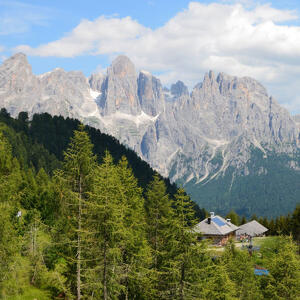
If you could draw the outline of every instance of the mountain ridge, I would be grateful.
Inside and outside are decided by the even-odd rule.
[[[232,167],[234,171],[231,177],[232,185],[238,176],[248,176],[251,172],[247,163],[251,160],[253,148],[261,152],[263,159],[269,156],[285,154],[291,158],[287,166],[298,174],[300,167],[299,157],[300,137],[300,128],[298,118],[290,115],[287,110],[281,107],[274,98],[269,96],[266,89],[257,81],[249,77],[240,78],[222,73],[216,75],[211,71],[205,74],[203,81],[199,83],[189,92],[184,83],[179,81],[171,86],[170,90],[163,87],[160,80],[147,71],[136,72],[134,64],[126,56],[118,56],[107,70],[107,74],[92,74],[88,79],[79,71],[66,72],[60,68],[38,76],[33,75],[25,55],[17,54],[4,62],[0,67],[0,106],[4,107],[15,117],[19,111],[27,111],[31,114],[46,112],[56,115],[77,118],[83,122],[115,137],[136,152],[156,170],[164,176],[169,176],[170,180],[188,186],[192,182],[194,186],[205,186],[208,182],[222,179]],[[230,184],[223,192],[230,192]]]

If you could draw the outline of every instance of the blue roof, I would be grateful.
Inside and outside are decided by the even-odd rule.
[[[269,271],[265,269],[256,269],[255,267],[254,272],[254,274],[257,275],[261,276],[264,275],[269,275]]]
[[[214,217],[212,220],[214,223],[221,227],[222,226],[226,225],[222,220],[217,217]]]

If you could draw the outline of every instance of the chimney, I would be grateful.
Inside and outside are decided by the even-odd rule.
[[[227,222],[231,222],[231,219],[229,218],[226,219]]]
[[[211,217],[208,217],[207,222],[208,220],[208,224],[211,224]]]

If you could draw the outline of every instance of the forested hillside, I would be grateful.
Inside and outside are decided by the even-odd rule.
[[[239,215],[249,217],[253,214],[269,218],[273,218],[291,213],[299,202],[300,188],[300,171],[289,167],[295,161],[300,162],[300,151],[296,152],[293,157],[285,154],[279,154],[268,152],[265,158],[264,153],[253,148],[251,154],[251,158],[247,164],[249,174],[246,176],[235,176],[236,169],[232,167],[228,168],[224,174],[211,182],[209,178],[205,184],[198,185],[193,182],[188,183],[183,187],[188,190],[192,198],[197,200],[197,204],[220,214],[226,214],[230,209],[234,209]]]
[[[166,182],[155,172],[143,189],[130,167],[126,157],[121,155],[126,149],[113,150],[116,159],[105,149],[111,139],[105,136],[107,144],[95,146],[103,150],[103,156],[97,157],[93,152],[94,146],[88,134],[89,130],[76,121],[67,119],[65,124],[77,124],[74,132],[66,125],[64,130],[72,137],[68,142],[53,124],[64,121],[58,117],[53,119],[48,115],[36,116],[29,125],[26,114],[21,114],[17,120],[12,119],[2,110],[1,117],[6,122],[0,125],[0,297],[7,300],[25,299],[215,299],[294,299],[299,295],[300,265],[297,247],[289,237],[280,236],[262,248],[262,256],[249,256],[248,252],[235,249],[234,244],[230,242],[222,255],[210,251],[206,242],[199,242],[192,228],[199,220],[195,215],[194,205],[182,189],[177,189],[173,195],[168,193]],[[255,276],[253,266],[258,263],[269,269],[270,275],[262,277]],[[94,141],[101,138],[98,132],[94,132]],[[36,141],[42,142],[52,153],[45,148]],[[49,122],[41,121],[45,117]]]
[[[7,137],[12,145],[13,154],[22,161],[26,167],[32,164],[37,170],[43,167],[49,175],[59,165],[59,161],[63,160],[63,154],[67,147],[73,134],[74,130],[78,129],[80,123],[77,119],[63,118],[61,115],[52,117],[49,113],[39,114],[35,114],[30,122],[29,121],[27,112],[21,112],[17,119],[12,118],[5,109],[1,109],[0,114],[0,122],[7,124],[11,128],[19,134],[14,133],[10,130],[5,130]],[[120,144],[118,140],[111,136],[102,133],[93,127],[85,126],[93,144],[93,151],[97,156],[100,163],[106,150],[110,152],[115,162],[119,161],[122,156],[126,157],[141,187],[145,188],[152,178],[154,174],[154,170],[133,151]],[[168,193],[174,194],[177,188],[175,184],[171,184],[168,178],[163,178],[167,187]]]

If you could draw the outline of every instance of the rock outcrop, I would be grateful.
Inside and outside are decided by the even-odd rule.
[[[119,112],[132,115],[136,115],[140,114],[141,110],[140,105],[137,94],[137,77],[134,65],[126,56],[119,56],[114,60],[112,64],[108,69],[107,74],[102,91],[101,99],[99,105],[101,109],[101,113],[103,116],[110,115],[114,113]]]

